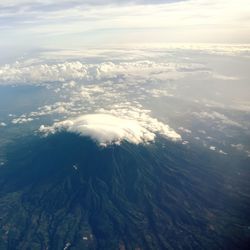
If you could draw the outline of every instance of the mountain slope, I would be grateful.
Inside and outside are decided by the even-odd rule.
[[[242,249],[247,246],[249,233],[247,227],[250,220],[247,212],[250,205],[246,195],[250,188],[247,182],[247,176],[235,179],[233,166],[223,158],[219,158],[213,161],[210,155],[202,151],[198,156],[195,151],[178,144],[158,137],[155,144],[141,145],[135,145],[125,142],[120,145],[113,145],[106,147],[100,147],[88,138],[69,133],[63,132],[43,138],[36,136],[29,138],[24,138],[7,152],[7,164],[0,169],[0,218],[1,232],[0,249],[187,249]],[[228,179],[235,182],[234,190],[227,185]],[[219,166],[213,162],[221,162]],[[245,169],[247,175],[250,171]]]

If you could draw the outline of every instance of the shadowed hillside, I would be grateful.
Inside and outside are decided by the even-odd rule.
[[[7,164],[0,168],[0,249],[155,249],[243,249],[249,242],[250,231],[248,227],[250,220],[248,211],[250,202],[246,195],[249,191],[247,162],[241,162],[241,170],[245,174],[239,177],[235,175],[235,163],[229,163],[220,155],[216,161],[212,159],[209,153],[200,151],[200,155],[194,154],[192,149],[187,148],[180,144],[171,142],[158,138],[155,144],[143,145],[134,145],[124,142],[121,146],[115,145],[104,147],[98,147],[94,142],[87,138],[68,133],[61,133],[43,138],[36,136],[29,138],[24,138],[7,149]],[[230,181],[233,186],[226,185]]]

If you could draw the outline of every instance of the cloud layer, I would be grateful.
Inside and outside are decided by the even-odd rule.
[[[209,70],[200,64],[174,63],[167,63],[144,60],[137,60],[139,61],[114,63],[110,61],[97,64],[86,63],[79,61],[68,61],[61,63],[51,64],[43,63],[39,63],[28,65],[24,62],[21,63],[17,62],[13,64],[6,64],[0,67],[0,80],[2,84],[38,84],[58,82],[64,82],[73,80],[78,81],[86,82],[104,80],[115,80],[122,82],[126,78],[132,77],[133,81],[143,77],[144,82],[146,79],[153,79],[162,80],[180,78],[186,73],[197,71],[201,72]]]
[[[100,113],[98,114],[92,114],[84,115],[74,118],[54,123],[52,126],[46,126],[42,125],[39,130],[41,132],[47,134],[54,133],[63,130],[79,134],[83,136],[89,136],[93,139],[97,141],[101,145],[106,145],[114,143],[119,144],[124,140],[135,144],[152,142],[155,138],[157,133],[158,133],[174,141],[180,140],[181,136],[178,134],[167,125],[160,122],[156,119],[153,119],[148,116],[140,117],[136,120],[132,119],[118,117],[110,114],[104,114]]]
[[[39,85],[39,89],[43,89],[46,101],[41,102],[35,107],[24,113],[11,114],[1,121],[6,125],[4,129],[24,128],[29,126],[46,134],[53,133],[63,130],[89,136],[101,144],[119,143],[124,140],[134,143],[144,143],[153,142],[158,134],[172,140],[180,140],[180,136],[175,130],[183,137],[182,143],[188,146],[194,141],[208,148],[211,146],[216,147],[216,152],[229,152],[226,148],[217,141],[222,137],[230,136],[234,133],[247,133],[250,123],[243,119],[242,111],[249,112],[249,87],[246,82],[249,77],[249,71],[243,69],[249,64],[249,46],[245,45],[187,45],[171,45],[160,47],[148,47],[106,49],[80,50],[44,50],[34,56],[21,59],[17,62],[0,66],[0,85]],[[18,89],[30,89],[30,87],[18,86]],[[0,88],[7,90],[15,89],[4,86]],[[217,138],[213,131],[217,131]],[[238,112],[229,112],[230,109]],[[201,130],[207,131],[201,134]]]
[[[2,44],[4,52],[6,47],[11,46],[16,49],[16,47],[24,47],[25,49],[47,47],[52,48],[65,47],[72,48],[86,46],[92,46],[103,47],[104,44],[120,44],[149,42],[176,42],[231,43],[235,42],[240,43],[248,43],[250,30],[249,25],[249,15],[250,5],[248,0],[204,0],[168,1],[164,0],[152,1],[148,0],[134,1],[48,1],[26,1],[5,0],[0,2],[0,27],[1,33],[0,50]]]

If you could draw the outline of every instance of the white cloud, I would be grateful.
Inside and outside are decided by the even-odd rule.
[[[199,46],[194,48],[195,52],[187,50],[150,49],[143,51],[132,50],[128,51],[122,50],[100,51],[90,58],[86,57],[82,54],[73,55],[67,54],[66,61],[62,62],[60,57],[46,59],[47,55],[36,60],[26,60],[8,65],[0,66],[0,83],[12,82],[27,84],[45,84],[49,92],[48,100],[45,105],[32,112],[19,116],[12,116],[12,123],[18,124],[27,122],[33,119],[40,119],[40,124],[47,124],[48,118],[56,122],[51,126],[43,126],[40,130],[55,131],[62,129],[77,132],[82,121],[86,124],[86,115],[90,114],[107,115],[115,118],[110,120],[111,124],[109,128],[116,126],[117,130],[100,129],[99,134],[89,124],[88,131],[85,125],[84,132],[98,141],[98,137],[104,144],[105,138],[108,143],[113,140],[118,143],[122,140],[127,140],[135,143],[151,141],[155,138],[156,134],[161,134],[171,139],[177,139],[181,137],[165,123],[169,123],[168,118],[174,120],[178,115],[178,121],[175,125],[179,128],[178,133],[191,135],[197,128],[190,130],[185,127],[193,127],[185,121],[192,111],[196,110],[195,115],[206,123],[210,121],[218,127],[223,129],[229,125],[231,129],[236,129],[242,126],[242,119],[235,118],[235,114],[211,111],[203,106],[196,105],[194,109],[186,107],[188,112],[184,114],[180,106],[185,105],[186,98],[194,92],[199,94],[199,88],[203,88],[201,72],[212,72],[214,68],[221,70],[219,66],[206,62],[207,57],[203,57],[206,50],[199,51]],[[128,135],[126,128],[117,126],[116,117],[125,123],[132,132]],[[153,97],[168,96],[173,96],[172,98],[167,98],[161,103]],[[126,57],[134,52],[140,54],[140,59],[135,55],[136,60]],[[152,118],[149,111],[143,109],[147,107],[153,111],[156,119]],[[130,127],[131,123],[125,121],[132,121],[139,126]],[[107,137],[102,137],[102,131],[106,131]],[[211,86],[204,82],[204,89]],[[222,59],[222,56],[214,55],[213,59],[218,57]],[[197,79],[200,83],[192,85]],[[200,134],[206,132],[199,129]],[[98,124],[101,129],[103,124]],[[199,136],[194,139],[200,140]],[[214,75],[210,73],[209,78]],[[102,53],[103,57],[99,57]]]
[[[0,68],[0,78],[2,82],[9,83],[16,83],[27,84],[32,83],[34,84],[49,83],[57,81],[60,82],[64,82],[68,80],[79,79],[83,79],[87,77],[87,73],[85,65],[77,61],[73,62],[68,62],[50,65],[46,64],[25,65],[25,62],[21,63],[17,62],[17,63],[11,65],[7,64],[1,67]]]
[[[23,117],[21,115],[21,117],[13,119],[11,122],[14,124],[20,124],[29,122],[33,121],[33,118],[27,117],[29,118]]]
[[[213,78],[226,81],[235,81],[239,80],[239,77],[229,76],[218,74],[214,73],[213,76]]]
[[[250,51],[250,47],[241,45],[228,46],[202,45],[196,44],[190,45],[186,44],[178,45],[171,45],[160,47],[155,47],[145,48],[141,46],[140,50],[132,47],[114,50],[89,50],[69,51],[64,55],[65,51],[57,50],[43,51],[33,59],[23,59],[14,63],[0,65],[0,84],[48,84],[52,85],[56,82],[60,82],[61,86],[53,91],[60,92],[64,89],[74,88],[78,83],[90,83],[104,81],[114,81],[117,83],[132,82],[143,83],[151,81],[163,82],[181,79],[188,76],[194,76],[198,74],[205,79],[235,80],[239,79],[239,76],[227,76],[222,72],[216,72],[206,65],[206,60],[202,63],[196,58],[201,53],[205,56],[209,53],[216,51],[223,53],[229,53],[242,51],[245,56],[247,50]],[[149,93],[154,97],[165,96],[173,96],[172,91],[164,88],[158,89],[152,88]],[[88,59],[90,56],[94,59],[90,61],[96,63],[90,63]],[[193,52],[189,50],[195,50],[195,56]],[[101,62],[98,61],[102,58]]]
[[[6,64],[0,67],[0,79],[2,84],[45,84],[59,82],[63,83],[64,88],[71,88],[75,86],[75,81],[85,82],[111,80],[116,80],[117,83],[122,83],[126,80],[127,82],[132,81],[139,81],[154,80],[163,81],[169,79],[178,79],[183,77],[187,74],[206,70],[201,64],[164,62],[159,62],[144,60],[113,63],[114,62],[104,62],[97,64],[85,63],[78,61],[68,61],[61,63],[52,64],[44,63],[36,63],[28,64],[25,61],[12,64]],[[169,95],[166,90],[152,90],[152,95]],[[58,88],[54,90],[58,92]]]
[[[215,151],[220,154],[225,155],[227,155],[227,153],[221,149],[218,149],[214,146],[209,146],[209,148],[211,151]]]
[[[213,151],[217,150],[216,149],[216,147],[214,146],[210,146],[209,149]]]
[[[221,154],[226,155],[228,154],[224,151],[220,149],[219,152]]]
[[[119,144],[124,140],[135,144],[152,142],[155,138],[157,133],[162,135],[174,141],[180,140],[182,137],[167,125],[160,122],[156,119],[152,118],[144,112],[142,114],[133,112],[133,118],[126,116],[116,116],[111,113],[121,113],[117,111],[112,110],[108,113],[100,113],[83,115],[78,117],[54,123],[52,126],[46,126],[42,125],[39,130],[41,132],[46,133],[44,134],[54,133],[58,131],[65,130],[71,132],[77,133],[84,136],[89,136],[93,139],[97,141],[101,145],[107,145],[112,143]]]
[[[243,144],[231,144],[232,147],[235,148],[240,151],[243,151],[245,147]]]
[[[147,90],[147,93],[151,94],[152,96],[156,98],[164,96],[167,97],[173,97],[173,94],[170,94],[168,90],[160,89],[153,89],[151,90]]]
[[[192,131],[183,127],[182,127],[177,128],[185,133],[190,134],[192,133]]]
[[[38,119],[42,116],[55,115],[72,115],[76,114],[74,104],[73,102],[56,102],[56,103],[49,105],[45,105],[41,107],[39,107],[37,111],[33,111],[27,114],[24,114],[17,118],[12,120],[12,123],[19,123],[28,117],[29,118],[34,119]]]
[[[3,32],[3,38],[5,43],[16,41],[16,37],[30,44],[31,36],[33,42],[44,44],[49,46],[56,45],[56,46],[78,44],[89,43],[93,42],[100,46],[104,43],[139,42],[147,41],[152,42],[165,41],[180,42],[188,41],[191,42],[248,42],[249,24],[249,12],[250,6],[248,0],[190,0],[169,4],[165,4],[163,0],[160,5],[153,4],[157,1],[123,1],[121,6],[119,1],[107,1],[107,3],[100,5],[86,4],[86,1],[73,1],[65,3],[65,1],[37,1],[34,3],[30,1],[23,1],[13,5],[13,1],[9,1],[2,6],[3,11],[0,14],[2,20],[0,28]],[[68,39],[62,39],[56,35],[65,35]],[[136,2],[140,5],[132,4]],[[147,2],[152,5],[144,4]]]
[[[7,124],[3,122],[0,122],[0,127],[4,127],[8,125]]]
[[[233,126],[241,128],[245,128],[238,122],[234,121],[230,119],[225,115],[215,111],[209,112],[203,111],[203,112],[196,113],[198,112],[193,112],[193,115],[202,119],[208,120],[212,120],[213,121],[217,124],[220,125],[225,124],[223,125]]]

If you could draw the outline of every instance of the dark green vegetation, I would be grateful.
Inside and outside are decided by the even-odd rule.
[[[124,143],[120,146],[99,147],[89,139],[65,132],[45,138],[35,137],[22,139],[9,147],[6,152],[7,163],[0,168],[0,249],[23,249],[27,250],[46,249],[232,249],[248,249],[250,234],[249,161],[231,162],[225,156],[185,147],[181,144],[169,142],[159,138],[155,144],[140,146]]]

